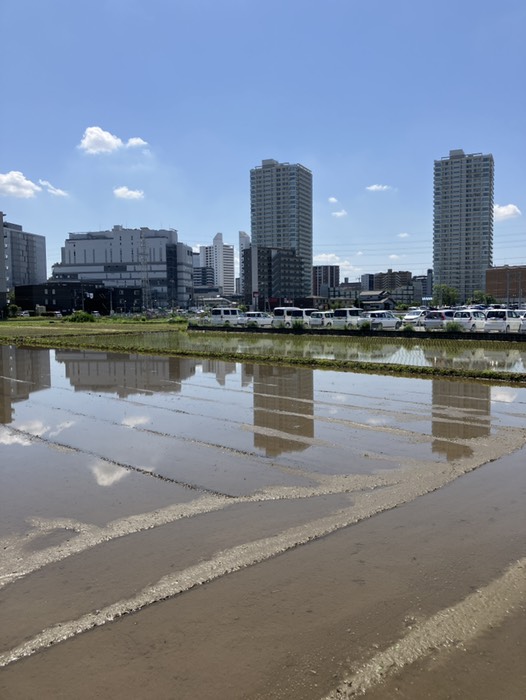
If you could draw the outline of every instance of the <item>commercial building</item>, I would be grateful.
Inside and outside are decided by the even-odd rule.
[[[385,290],[391,292],[400,287],[410,285],[412,280],[412,273],[409,271],[394,271],[388,268],[387,272],[376,273],[374,276],[374,285],[373,290]]]
[[[310,296],[312,291],[312,254],[313,234],[312,211],[312,173],[305,166],[298,164],[280,163],[274,159],[262,160],[262,165],[254,168],[250,171],[251,203],[251,225],[252,245],[259,247],[293,251],[302,268],[299,287],[293,289],[293,298]]]
[[[0,309],[5,308],[9,297],[17,285],[38,284],[44,282],[47,276],[46,267],[46,246],[45,237],[41,235],[25,232],[21,225],[10,223],[4,220],[4,213],[0,211],[0,229],[2,236],[2,254],[0,260]]]
[[[476,290],[485,291],[486,270],[492,266],[493,248],[494,161],[492,154],[465,154],[463,150],[450,150],[449,156],[434,161],[434,210],[433,233],[433,265],[435,285],[446,285],[457,290],[460,302],[468,301]]]
[[[526,306],[526,265],[511,266],[505,265],[491,268],[486,271],[486,293],[494,298],[499,303],[514,307],[522,307]]]
[[[142,292],[142,308],[174,306],[186,308],[190,303],[193,293],[192,248],[178,241],[177,231],[173,229],[152,230],[148,228],[130,229],[118,225],[107,231],[80,233],[70,233],[61,252],[61,262],[52,265],[52,279],[58,282],[78,282],[102,286],[115,289],[124,288],[140,288]]]
[[[328,290],[339,286],[340,282],[340,267],[337,265],[321,265],[312,267],[312,293],[315,297],[319,296],[328,297]]]

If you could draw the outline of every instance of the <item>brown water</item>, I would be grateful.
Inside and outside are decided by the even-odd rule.
[[[0,698],[302,698],[351,697],[360,691],[372,698],[523,698],[526,694],[524,669],[525,543],[526,448],[525,389],[441,380],[422,380],[186,359],[0,348],[0,545]]]

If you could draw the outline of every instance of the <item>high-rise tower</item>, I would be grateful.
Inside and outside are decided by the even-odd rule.
[[[312,213],[312,172],[301,164],[280,163],[275,160],[262,160],[262,165],[252,169],[250,173],[251,191],[251,224],[252,246],[293,251],[301,261],[302,267],[301,278],[302,282],[295,296],[310,296],[312,288],[312,252],[313,236]]]
[[[468,301],[476,290],[485,291],[485,271],[492,266],[493,254],[493,207],[494,185],[494,163],[492,154],[465,154],[463,150],[450,150],[450,155],[434,162],[434,209],[433,244],[434,285],[449,285],[458,291],[460,302]]]

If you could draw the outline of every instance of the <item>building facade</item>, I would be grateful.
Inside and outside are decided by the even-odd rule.
[[[340,267],[337,265],[321,265],[312,267],[312,292],[313,296],[321,296],[328,297],[328,290],[339,286],[340,282]]]
[[[492,266],[493,248],[494,161],[492,154],[465,154],[463,150],[450,150],[450,155],[434,162],[433,266],[435,285],[446,285],[457,290],[460,302],[467,302],[476,290],[485,291],[486,270]]]
[[[102,285],[111,288],[142,288],[142,306],[146,308],[171,305],[186,307],[192,294],[193,276],[192,251],[190,247],[178,242],[177,230],[152,230],[148,228],[128,229],[118,225],[107,231],[80,233],[70,233],[61,252],[61,262],[52,265],[52,279],[58,282],[77,282]]]
[[[486,271],[486,293],[494,297],[496,301],[509,307],[517,307],[522,308],[526,307],[526,265],[511,266],[505,265],[491,268]]]
[[[250,170],[251,214],[251,224],[252,244],[261,247],[293,251],[301,263],[302,271],[300,288],[294,290],[293,298],[310,296],[312,291],[312,258],[313,236],[312,209],[312,173],[305,166],[298,164],[280,163],[272,159],[262,160],[262,165]]]
[[[0,309],[6,306],[9,297],[14,291],[15,287],[20,285],[37,284],[45,282],[47,278],[46,245],[45,236],[24,232],[21,225],[10,223],[4,220],[4,213],[0,211],[0,230],[2,234],[2,253],[0,265]]]
[[[231,296],[235,294],[234,246],[228,244],[224,244],[222,233],[217,233],[214,237],[212,245],[208,246],[200,246],[199,251],[199,267],[214,269],[214,286],[219,287],[222,291],[223,296]]]

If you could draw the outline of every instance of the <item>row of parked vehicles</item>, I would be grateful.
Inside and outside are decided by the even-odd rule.
[[[375,330],[398,330],[405,326],[409,325],[426,330],[444,330],[449,322],[456,322],[464,331],[475,332],[526,332],[526,310],[521,311],[510,309],[489,309],[485,311],[477,308],[428,310],[424,309],[410,310],[403,318],[390,311],[382,310],[365,312],[361,309],[354,307],[323,311],[314,308],[306,309],[291,306],[275,308],[273,314],[260,311],[241,312],[238,308],[212,308],[210,320],[213,325],[229,325],[291,328],[298,325],[308,328],[326,328],[357,329],[368,323]]]

